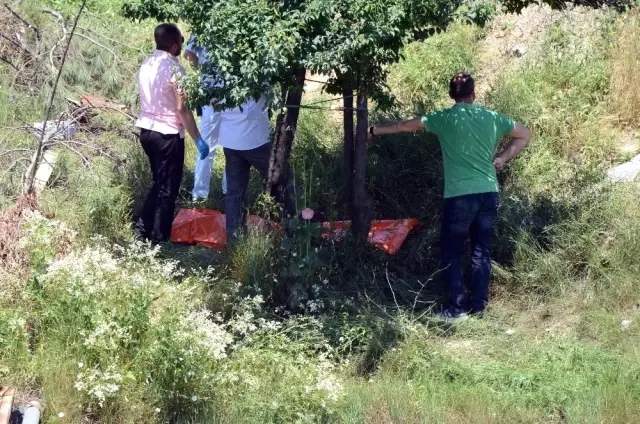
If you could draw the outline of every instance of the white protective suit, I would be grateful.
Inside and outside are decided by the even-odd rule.
[[[197,154],[194,175],[194,185],[192,193],[193,201],[201,198],[205,199],[209,196],[212,167],[219,141],[221,122],[221,113],[214,111],[213,107],[205,105],[202,109],[202,115],[200,125],[200,132],[202,137],[209,146],[210,152],[206,158],[201,160]],[[191,40],[185,48],[197,56],[199,64],[205,63],[206,59],[205,50],[197,48]],[[222,188],[223,194],[226,194],[227,188],[226,173],[223,169]]]

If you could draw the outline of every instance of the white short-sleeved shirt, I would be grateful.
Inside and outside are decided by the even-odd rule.
[[[237,150],[250,150],[261,146],[265,144],[269,141],[270,127],[268,112],[265,108],[265,99],[261,98],[257,102],[252,99],[242,105],[242,112],[239,107],[221,112],[221,121],[219,139],[220,145],[226,148]],[[196,55],[200,65],[207,62],[206,54],[206,50],[196,47],[192,38],[188,44],[186,49]],[[220,87],[221,83],[213,83],[213,80],[205,79],[204,84],[210,82]]]
[[[235,150],[250,150],[261,146],[269,142],[270,126],[268,112],[265,108],[265,100],[263,96],[258,101],[250,100],[242,105],[242,111],[238,108],[227,110],[222,112],[222,119],[219,138],[220,143],[223,147]]]

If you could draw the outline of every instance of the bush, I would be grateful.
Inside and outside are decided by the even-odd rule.
[[[455,14],[460,21],[470,24],[475,24],[482,28],[483,28],[493,20],[498,12],[498,3],[494,0],[471,0],[463,3],[457,10]]]
[[[209,285],[205,274],[186,276],[176,262],[158,259],[159,248],[151,249],[139,243],[111,251],[104,237],[91,241],[86,248],[71,251],[67,256],[56,259],[52,248],[44,250],[38,241],[48,240],[60,224],[33,215],[23,244],[45,264],[28,295],[38,312],[33,317],[34,332],[39,334],[35,372],[51,373],[50,364],[53,357],[65,358],[56,382],[43,378],[44,393],[55,390],[56,413],[61,409],[71,417],[83,417],[89,409],[92,417],[112,422],[147,413],[146,422],[154,422],[157,417],[184,420],[215,416],[235,422],[254,422],[255,417],[282,422],[314,422],[317,417],[328,417],[341,392],[340,385],[333,373],[332,350],[325,341],[320,323],[312,319],[292,318],[282,323],[266,319],[261,296],[227,299],[231,312],[230,319],[224,320],[204,309],[206,295],[202,288]],[[24,344],[24,338],[12,325],[0,333],[0,338],[15,346]],[[2,314],[1,321],[17,322],[12,316]],[[73,386],[56,387],[59,381]],[[16,347],[11,353],[21,353]]]

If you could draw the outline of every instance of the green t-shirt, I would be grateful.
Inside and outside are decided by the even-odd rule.
[[[492,192],[498,192],[498,186],[495,167],[493,161],[497,146],[501,138],[513,131],[515,125],[513,120],[499,113],[487,109],[477,104],[457,103],[452,108],[440,110],[421,118],[427,131],[434,133],[439,140],[443,154],[445,184],[444,197],[448,198],[470,194]]]

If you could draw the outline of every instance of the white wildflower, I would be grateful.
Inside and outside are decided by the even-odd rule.
[[[191,401],[194,402],[196,402],[198,399],[198,397],[194,395],[194,396],[191,397]]]
[[[343,389],[341,384],[330,374],[324,377],[317,382],[316,387],[319,390],[323,390],[327,392],[327,398],[333,401],[337,401],[342,393]]]
[[[510,335],[511,335],[515,334],[515,330],[511,329],[509,329],[505,331],[505,334]]]
[[[192,312],[183,318],[181,324],[184,330],[183,337],[187,339],[191,339],[190,342],[208,351],[208,353],[216,359],[222,359],[226,357],[226,349],[233,341],[232,336],[223,327],[212,320],[210,312],[205,310]]]
[[[155,412],[158,413],[162,412],[161,411],[160,408],[155,408]]]
[[[84,367],[84,363],[83,362],[79,362],[78,364],[78,368],[82,368]]]
[[[59,412],[58,415],[59,418],[64,418],[65,414],[64,412]]]

